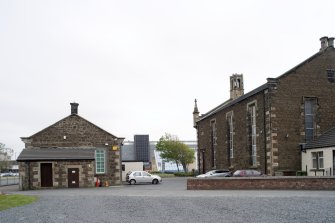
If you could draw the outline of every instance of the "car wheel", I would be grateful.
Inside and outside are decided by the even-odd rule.
[[[132,185],[136,184],[136,182],[133,178],[132,180],[130,180],[129,184]]]
[[[158,180],[156,179],[155,178],[152,182],[152,184],[158,184]]]

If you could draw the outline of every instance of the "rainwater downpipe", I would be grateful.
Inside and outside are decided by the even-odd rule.
[[[264,127],[263,131],[264,137],[264,147],[265,157],[264,155],[265,162],[264,167],[265,165],[265,174],[267,174],[267,147],[266,132],[266,107],[265,102],[266,104],[265,95],[263,92],[263,110],[264,114],[263,118],[264,122]]]

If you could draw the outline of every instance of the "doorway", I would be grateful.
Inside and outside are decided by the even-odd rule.
[[[79,188],[79,168],[68,168],[68,188]]]
[[[53,185],[52,167],[52,163],[42,163],[40,164],[41,178],[41,187],[52,187]]]

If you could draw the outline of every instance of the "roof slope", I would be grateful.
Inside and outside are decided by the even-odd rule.
[[[316,139],[312,141],[311,142],[306,144],[305,149],[323,148],[327,147],[331,147],[335,146],[335,127],[333,127],[333,128],[327,131]]]
[[[95,158],[95,150],[92,148],[63,148],[55,147],[53,148],[39,148],[23,149],[21,153],[17,159],[17,161],[28,161],[49,160],[94,160]]]
[[[201,115],[199,121],[208,117],[224,109],[242,101],[245,99],[250,97],[268,88],[268,84],[266,83],[255,89],[241,96],[234,100],[228,100],[211,110],[205,114]]]

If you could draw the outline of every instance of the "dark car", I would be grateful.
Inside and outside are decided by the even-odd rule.
[[[233,177],[252,177],[263,176],[263,175],[260,171],[254,170],[237,170],[233,173]]]
[[[223,169],[219,169],[221,170],[213,170],[209,171],[204,174],[202,174],[195,177],[200,178],[217,177],[229,177],[231,176],[231,172],[229,170]]]

